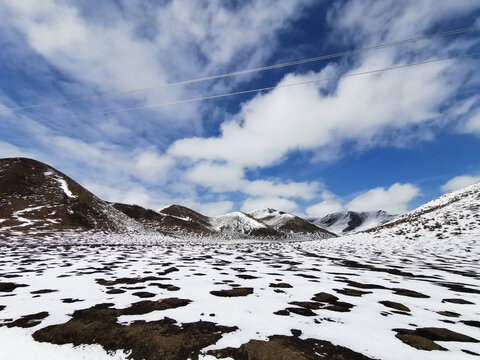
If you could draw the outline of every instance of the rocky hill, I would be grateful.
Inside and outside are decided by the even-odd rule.
[[[100,230],[110,232],[133,231],[142,228],[135,221],[94,195],[64,174],[45,164],[34,160],[23,158],[0,159],[0,234],[13,234],[17,233],[42,234],[70,230]]]
[[[469,186],[453,192],[443,195],[408,213],[399,217],[395,220],[374,228],[368,230],[368,232],[380,235],[388,234],[393,235],[402,235],[407,238],[416,238],[424,236],[434,236],[440,239],[462,234],[468,235],[469,234],[476,235],[480,226],[480,181]]]

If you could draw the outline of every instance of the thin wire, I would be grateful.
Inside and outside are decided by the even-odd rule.
[[[124,109],[114,110],[84,114],[81,114],[64,119],[68,120],[80,117],[88,116],[105,115],[124,112],[132,111],[155,108],[172,105],[182,104],[192,102],[196,102],[204,100],[215,99],[252,93],[272,90],[278,88],[285,88],[322,82],[358,76],[378,73],[386,71],[401,69],[421,65],[429,64],[461,57],[466,57],[480,55],[480,51],[475,53],[467,53],[459,55],[440,58],[413,63],[390,67],[367,71],[348,74],[335,77],[330,77],[289,84],[280,85],[260,88],[239,91],[214,95],[207,96],[162,103],[161,104],[149,105]]]
[[[62,105],[77,102],[115,96],[130,94],[183,85],[217,79],[242,75],[297,65],[315,62],[349,55],[353,55],[377,50],[415,42],[430,39],[459,34],[480,30],[480,26],[471,27],[458,29],[432,34],[417,37],[358,49],[336,53],[309,58],[278,64],[255,68],[239,71],[176,82],[163,84],[155,86],[137,89],[107,93],[86,97],[76,98],[58,102],[47,103],[30,105],[18,107],[13,107],[1,109],[0,113],[8,111],[17,111],[47,106]]]

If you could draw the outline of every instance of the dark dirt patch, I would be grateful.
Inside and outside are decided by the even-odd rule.
[[[220,326],[211,322],[202,321],[191,323],[184,323],[179,327],[174,320],[167,318],[157,321],[148,322],[142,321],[136,321],[129,325],[122,325],[117,322],[117,316],[128,309],[120,310],[112,308],[110,304],[100,304],[91,308],[74,312],[71,319],[63,324],[49,326],[34,332],[33,337],[36,341],[57,344],[72,344],[76,346],[84,344],[99,344],[107,351],[114,351],[119,350],[130,351],[128,358],[138,360],[142,359],[149,360],[163,359],[180,360],[197,357],[201,349],[218,341],[224,333],[235,331],[236,327]],[[145,305],[135,305],[140,309]]]
[[[289,308],[284,309],[290,313],[293,313],[298,315],[310,317],[311,316],[315,316],[316,314],[311,310],[306,308],[300,307],[287,307]]]
[[[293,288],[293,286],[287,283],[270,283],[269,287],[276,288]]]
[[[317,310],[323,307],[323,305],[317,302],[303,301],[292,301],[294,302],[290,302],[289,304],[304,308],[313,310]]]
[[[155,286],[159,288],[166,289],[173,286],[172,284],[168,284],[156,283],[152,283],[149,285]]]
[[[349,280],[347,281],[348,285],[348,286],[357,288],[366,289],[389,289],[386,287],[381,285],[373,284],[365,284]]]
[[[327,310],[339,312],[349,312],[352,307],[353,309],[354,305],[349,303],[337,301],[337,302],[332,303],[322,309]]]
[[[158,273],[158,274],[162,276],[165,275],[170,274],[170,273],[179,271],[179,269],[175,267],[171,267],[167,268],[167,269],[163,271]]]
[[[11,292],[17,288],[20,287],[26,287],[29,285],[24,284],[20,284],[8,282],[0,282],[0,292]]]
[[[85,301],[81,299],[66,298],[60,300],[64,303],[72,303]]]
[[[455,332],[445,328],[427,327],[423,328],[418,328],[414,330],[402,329],[392,329],[399,334],[415,335],[434,341],[445,341],[468,342],[472,342],[476,343],[480,342],[479,340],[473,338],[463,334]]]
[[[333,303],[339,300],[339,298],[331,294],[325,292],[321,292],[314,295],[311,300],[313,301],[320,302]]]
[[[139,278],[118,278],[114,280],[96,279],[96,282],[101,285],[106,286],[111,286],[119,284],[123,284],[130,285],[139,283],[143,283],[148,281],[152,281],[163,280],[163,278],[161,278],[153,276],[147,276],[149,277]]]
[[[6,307],[5,305],[0,305],[0,311],[4,310]]]
[[[312,279],[318,279],[318,277],[314,275],[308,274],[294,274],[294,276],[303,277],[303,278]]]
[[[290,315],[290,312],[288,310],[280,310],[273,313],[276,315],[282,316],[286,316]]]
[[[410,312],[410,309],[406,306],[400,303],[389,301],[379,301],[379,303],[387,307],[392,308],[396,310],[407,312]]]
[[[31,294],[45,294],[49,293],[58,292],[58,290],[52,289],[42,289],[40,290],[32,291]]]
[[[457,304],[470,305],[474,305],[474,303],[467,300],[466,300],[459,298],[447,298],[449,299],[444,299],[443,298],[442,303],[452,303]]]
[[[185,306],[189,304],[191,300],[175,298],[169,298],[165,299],[161,299],[157,301],[151,301],[147,300],[134,303],[130,305],[130,307],[121,310],[121,315],[139,315],[148,313],[154,311],[163,310]]]
[[[456,312],[446,311],[438,311],[437,313],[440,315],[448,317],[458,317],[461,315],[457,313]]]
[[[302,331],[298,329],[291,329],[290,332],[291,332],[293,336],[298,337],[302,335]]]
[[[360,297],[363,295],[373,293],[370,291],[363,291],[355,289],[347,288],[343,288],[345,289],[334,289],[335,292],[348,296]]]
[[[15,327],[28,328],[36,326],[40,324],[42,319],[46,318],[49,314],[48,312],[39,312],[39,313],[22,316],[22,317],[12,322],[6,324],[7,327],[12,328],[10,327]]]
[[[460,322],[462,323],[469,326],[480,328],[480,321],[468,320],[464,320]]]
[[[210,291],[210,294],[221,297],[238,297],[245,296],[249,295],[253,293],[253,288],[245,287],[246,288],[238,287],[236,288],[224,290]]]
[[[237,274],[239,275],[235,275],[239,278],[248,280],[249,279],[255,279],[259,278],[256,276],[245,274]]]
[[[430,296],[411,290],[398,288],[397,288],[391,290],[394,290],[394,294],[402,296],[417,298],[430,298]]]
[[[475,356],[480,356],[480,354],[469,350],[463,349],[461,351],[467,354]]]
[[[424,350],[428,351],[437,350],[445,351],[446,349],[441,346],[437,344],[431,340],[421,336],[413,334],[397,333],[395,336],[404,343],[419,350]]]
[[[126,292],[126,290],[118,289],[111,289],[105,292],[108,294],[121,294]]]
[[[269,341],[252,340],[238,348],[228,348],[220,350],[211,350],[208,354],[212,355],[219,359],[230,357],[239,360],[311,360],[320,358],[318,354],[324,354],[323,358],[338,360],[367,360],[371,359],[361,354],[344,347],[334,345],[330,342],[313,339],[309,339],[303,340],[295,336],[282,336],[276,335],[269,337]]]
[[[131,294],[133,295],[142,298],[149,298],[154,297],[157,295],[154,293],[143,291],[139,291],[141,292],[135,292]]]
[[[468,287],[467,288],[464,284],[454,283],[440,283],[440,285],[447,288],[452,291],[456,292],[469,293],[480,294],[480,290]]]

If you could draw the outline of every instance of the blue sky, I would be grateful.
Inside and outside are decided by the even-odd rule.
[[[137,204],[156,209],[175,202],[212,215],[238,210],[246,211],[268,206],[308,216],[322,216],[332,211],[382,209],[395,213],[405,212],[444,193],[480,180],[480,94],[479,56],[454,57],[459,54],[480,52],[480,31],[422,41],[394,47],[297,66],[191,84],[61,104],[66,100],[143,88],[393,42],[439,32],[480,25],[480,3],[475,0],[410,0],[318,1],[308,0],[222,1],[175,0],[134,2],[125,0],[92,2],[79,0],[60,1],[0,0],[0,157],[25,156],[43,161],[66,173],[103,199]],[[275,85],[274,90],[232,97],[156,107],[162,103]],[[342,78],[346,75],[451,56],[448,60],[375,74]],[[93,115],[88,114],[146,106],[154,106],[143,110]],[[284,88],[285,85],[326,78],[331,80]],[[14,111],[8,109],[36,104],[47,105]]]

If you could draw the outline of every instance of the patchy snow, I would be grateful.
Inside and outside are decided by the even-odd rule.
[[[385,236],[400,235],[409,238],[417,238],[423,236],[434,236],[439,239],[445,238],[462,234],[468,234],[477,235],[480,224],[480,182],[440,197],[400,217],[373,230],[378,236]]]
[[[244,213],[240,212],[233,212],[228,214],[220,216],[212,217],[210,219],[211,226],[217,231],[247,234],[256,229],[266,229],[267,227],[263,224]]]
[[[381,211],[363,212],[343,211],[329,214],[321,218],[310,218],[309,221],[318,226],[339,235],[351,234],[364,231],[376,227],[393,220],[399,216],[397,215],[393,215],[380,210]]]
[[[56,177],[55,179],[60,185],[65,194],[70,198],[76,198],[75,194],[74,196],[73,194],[68,187],[67,182],[63,179],[60,177]]]
[[[120,323],[126,325],[138,320],[152,321],[170,318],[179,323],[208,321],[227,326],[237,326],[238,330],[222,335],[218,342],[203,349],[200,359],[209,360],[215,358],[207,355],[208,350],[240,346],[253,339],[266,340],[272,335],[290,335],[293,328],[301,331],[300,339],[315,338],[343,346],[374,359],[389,360],[419,359],[426,360],[466,360],[475,358],[466,352],[480,353],[480,342],[436,341],[448,351],[424,351],[413,348],[397,338],[394,329],[443,328],[480,340],[480,327],[467,323],[480,320],[480,183],[457,192],[444,196],[373,232],[313,241],[285,241],[217,240],[141,235],[135,235],[133,224],[129,236],[94,233],[59,232],[40,237],[34,232],[13,231],[5,240],[0,240],[0,281],[29,285],[9,292],[0,292],[0,348],[4,357],[16,359],[46,358],[51,359],[125,359],[127,355],[119,351],[109,355],[99,346],[54,345],[34,342],[31,336],[35,331],[47,326],[68,322],[74,310],[87,309],[97,304],[112,303],[115,308],[123,308],[141,300],[135,293],[140,289],[153,294],[152,301],[174,297],[192,300],[187,306],[137,315],[124,315],[117,318]],[[243,213],[233,213],[211,219],[213,227],[233,232],[261,229],[266,225]],[[312,297],[321,291],[338,297],[337,308],[318,302],[307,317],[296,313],[302,306],[291,302],[311,302]],[[49,315],[37,325],[25,329],[1,327],[22,316],[47,311]],[[252,288],[253,293],[243,297],[220,297],[210,294],[212,290],[228,290],[236,286]],[[121,278],[140,279],[136,284],[101,285],[97,279],[114,280]],[[409,311],[397,311],[382,304],[385,300],[406,306]],[[37,205],[16,212],[17,219],[40,209]],[[128,222],[111,207],[105,207],[103,211],[110,211],[128,226]],[[284,316],[276,315],[275,311],[290,309]],[[112,289],[124,290],[119,294],[106,293]],[[34,292],[46,289],[56,290],[39,294]],[[365,291],[361,296],[352,296],[355,291]],[[164,276],[165,270],[172,267],[176,269]],[[78,299],[78,302],[64,302],[64,299]]]
[[[295,215],[289,214],[282,211],[277,210],[269,208],[263,208],[265,209],[260,209],[249,212],[248,215],[255,219],[260,221],[265,224],[275,229],[276,230],[290,221],[295,218]]]
[[[13,281],[29,285],[15,290],[12,296],[0,297],[0,304],[7,307],[0,312],[0,322],[40,311],[49,311],[49,316],[39,325],[30,329],[0,328],[0,338],[3,343],[20,344],[17,359],[27,359],[29,354],[38,353],[40,358],[104,359],[106,355],[96,347],[57,346],[32,342],[28,335],[45,326],[66,322],[74,310],[87,308],[100,303],[113,303],[116,308],[123,308],[141,299],[135,296],[135,286],[114,286],[127,292],[115,295],[107,294],[108,288],[97,283],[95,279],[141,278],[161,272],[171,265],[179,270],[168,275],[168,280],[149,281],[136,284],[146,287],[141,290],[155,293],[153,300],[175,297],[193,300],[184,307],[139,315],[121,316],[119,322],[126,325],[136,320],[154,321],[169,317],[180,323],[203,320],[240,328],[232,333],[224,334],[218,342],[204,350],[239,346],[253,339],[266,340],[269,335],[290,335],[290,329],[302,330],[301,339],[316,338],[344,346],[370,357],[385,360],[420,359],[431,360],[459,360],[472,358],[462,350],[479,352],[479,343],[441,342],[448,351],[421,351],[404,344],[395,337],[394,328],[443,327],[480,340],[480,329],[462,324],[461,320],[479,320],[480,282],[478,275],[480,264],[480,235],[461,235],[440,240],[430,235],[415,240],[370,234],[364,234],[307,242],[202,241],[191,239],[173,240],[157,237],[108,237],[100,234],[82,235],[59,234],[57,238],[10,241],[1,245],[4,256],[0,265],[0,273],[21,276],[1,281]],[[291,307],[291,301],[308,301],[318,292],[326,292],[337,296],[339,300],[353,305],[350,312],[337,312],[322,308],[313,311],[315,315],[307,317],[291,313],[287,316],[274,315],[276,311]],[[213,296],[210,291],[230,288],[230,280],[242,287],[253,287],[253,294],[245,297],[229,298]],[[412,311],[408,314],[396,313],[378,302],[385,300],[400,302]],[[397,287],[423,293],[427,298],[418,298],[395,294]],[[346,288],[369,291],[361,297],[348,296],[336,291]],[[438,314],[437,311],[451,311],[460,314],[451,324],[443,321],[453,319]],[[175,293],[154,285],[160,281],[170,283],[179,288]],[[443,302],[447,298],[461,298],[475,305],[461,305]],[[293,286],[278,292],[269,285],[282,282]],[[59,290],[36,297],[30,292],[43,289]],[[65,297],[84,301],[69,304],[62,302]],[[381,288],[367,289],[356,286],[373,285]],[[250,275],[254,278],[243,278],[239,275]],[[123,359],[121,353],[112,359]],[[460,285],[451,289],[448,284]],[[6,344],[8,350],[14,346]]]

